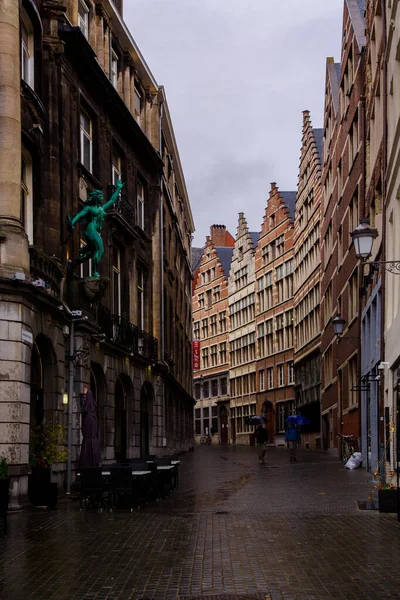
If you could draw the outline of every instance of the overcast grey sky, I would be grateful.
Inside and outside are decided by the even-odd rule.
[[[244,211],[251,231],[260,230],[271,181],[276,181],[281,191],[296,190],[301,140],[302,110],[309,109],[314,127],[322,127],[326,57],[340,58],[343,0],[181,0],[124,0],[124,18],[149,67],[157,81],[165,87],[196,227],[194,245],[202,246],[212,223],[225,224],[232,234],[236,236],[238,213]]]

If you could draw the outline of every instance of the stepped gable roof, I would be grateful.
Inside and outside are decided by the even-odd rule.
[[[250,236],[252,240],[253,246],[255,248],[256,248],[260,237],[260,233],[258,232],[250,232]]]
[[[340,79],[341,63],[335,63],[333,57],[328,57],[326,63],[327,81],[327,85],[329,82],[329,87],[330,87],[335,116],[338,114],[339,104],[339,85]]]
[[[293,191],[281,191],[283,192],[279,192],[288,210],[291,219],[294,220],[295,214],[296,200],[297,192]]]
[[[195,273],[197,269],[200,265],[201,260],[204,249],[204,247],[200,248],[196,247],[192,247],[191,250],[191,261],[192,273]]]
[[[365,14],[366,4],[365,0],[346,0],[347,5],[349,14],[357,41],[360,49],[366,45],[365,24]]]
[[[226,277],[230,276],[229,275],[230,268],[234,249],[231,247],[222,247],[218,246],[220,247],[215,247],[215,249],[218,255],[219,259],[224,271]]]
[[[322,128],[313,128],[313,132],[316,146],[318,153],[320,164],[322,164],[323,144],[324,129]]]

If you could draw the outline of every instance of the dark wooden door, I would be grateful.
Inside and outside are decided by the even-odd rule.
[[[220,441],[221,445],[227,445],[229,441],[228,438],[228,416],[225,409],[225,412],[220,413]]]

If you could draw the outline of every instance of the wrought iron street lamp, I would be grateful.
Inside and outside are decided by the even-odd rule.
[[[335,335],[339,337],[343,334],[344,327],[345,323],[345,320],[338,315],[332,320],[332,322],[333,326]]]
[[[357,258],[361,260],[363,264],[368,264],[377,269],[381,267],[394,274],[400,275],[400,261],[368,261],[368,258],[371,257],[373,244],[378,234],[377,230],[369,225],[368,219],[360,219],[360,225],[350,234],[353,240],[355,251]]]
[[[332,320],[335,335],[336,335],[338,342],[342,339],[357,344],[358,344],[359,337],[352,337],[347,335],[343,338],[341,337],[343,333],[346,322],[345,319],[341,318],[340,314],[337,314]]]

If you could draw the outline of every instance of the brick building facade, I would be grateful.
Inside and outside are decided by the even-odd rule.
[[[303,115],[302,141],[294,229],[294,311],[295,315],[294,360],[296,403],[296,412],[300,412],[310,420],[311,425],[303,430],[303,444],[311,447],[321,447],[321,423],[320,322],[320,240],[322,187],[321,186],[321,169],[323,129],[312,128],[309,112],[304,110]]]
[[[248,417],[256,414],[257,401],[256,388],[256,329],[255,314],[256,308],[255,285],[255,262],[254,258],[259,234],[250,232],[244,214],[240,212],[228,283],[229,323],[230,379],[230,438],[232,443],[247,444],[252,442],[251,434],[254,429],[247,424]]]
[[[257,335],[257,412],[266,418],[270,443],[283,443],[283,437],[286,426],[285,419],[295,411],[293,351],[294,339],[293,282],[293,226],[296,192],[280,192],[276,184],[272,182],[255,256],[255,270],[256,310],[255,319]]]
[[[199,255],[194,268],[193,297],[193,339],[200,344],[200,369],[194,371],[194,393],[196,401],[195,414],[195,438],[198,442],[202,437],[210,435],[213,443],[227,444],[229,440],[229,347],[228,333],[229,327],[228,280],[230,267],[233,253],[234,239],[223,225],[212,225],[204,247]]]
[[[360,387],[359,383],[360,365],[359,339],[360,331],[360,304],[359,300],[360,274],[350,234],[357,226],[364,195],[363,184],[363,101],[365,71],[364,67],[365,25],[363,3],[349,0],[344,3],[341,61],[338,66],[328,59],[327,68],[324,121],[324,148],[322,182],[323,188],[323,214],[321,234],[321,323],[323,448],[341,453],[343,435],[352,435],[358,440],[360,436]],[[339,315],[346,321],[342,338],[337,340],[334,333],[332,319]]]

